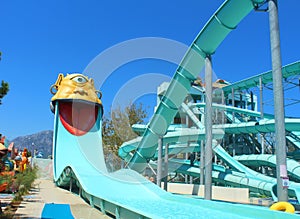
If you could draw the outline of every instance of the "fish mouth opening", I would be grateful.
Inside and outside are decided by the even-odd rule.
[[[85,134],[92,129],[92,128],[95,124],[97,120],[100,105],[96,103],[91,102],[82,100],[74,100],[70,101],[64,100],[66,101],[59,101],[59,105],[58,106],[59,110],[59,114],[60,120],[66,130],[72,134],[76,136],[81,136]]]

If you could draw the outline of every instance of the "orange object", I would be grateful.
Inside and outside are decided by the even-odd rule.
[[[1,184],[0,185],[0,192],[2,192],[6,190],[8,185],[7,183],[3,183]]]
[[[4,182],[0,184],[0,192],[2,192],[6,190],[8,185],[8,183],[6,182]],[[7,175],[14,176],[14,172],[12,171],[5,171],[7,172],[2,172],[1,171],[0,176],[6,176]]]
[[[23,153],[22,151],[22,156],[20,164],[20,171],[23,172],[26,168],[29,163],[28,161],[27,154],[27,148],[24,148]]]

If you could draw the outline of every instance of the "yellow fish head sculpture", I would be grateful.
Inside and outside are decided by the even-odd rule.
[[[65,78],[63,74],[59,74],[56,83],[52,85],[50,90],[53,95],[54,93],[54,95],[51,100],[52,102],[58,100],[82,100],[90,102],[99,104],[101,105],[102,104],[100,99],[101,97],[101,93],[95,89],[93,79],[89,79],[85,76],[81,74],[76,73],[74,74],[68,74]]]
[[[50,107],[54,114],[57,106],[60,120],[65,129],[74,135],[79,136],[83,135],[90,131],[94,127],[97,121],[98,115],[102,116],[102,104],[100,99],[102,94],[94,88],[94,81],[81,74],[68,74],[65,78],[63,74],[59,74],[59,75],[55,84],[51,86],[50,92],[54,95],[51,99]]]

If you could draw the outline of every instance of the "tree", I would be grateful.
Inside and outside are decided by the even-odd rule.
[[[0,106],[2,103],[2,98],[8,93],[9,89],[9,84],[6,82],[2,80],[0,90]]]
[[[147,117],[147,113],[142,104],[140,103],[139,105],[133,104],[126,106],[123,110],[119,107],[111,111],[110,118],[104,116],[102,120],[102,138],[104,151],[106,162],[110,164],[110,169],[112,170],[120,168],[120,163],[121,163],[120,159],[117,154],[118,154],[118,150],[122,143],[137,137],[137,134],[132,131],[131,126],[134,124],[141,124],[145,122],[145,118]]]
[[[103,143],[105,146],[112,147],[116,147],[117,150],[123,142],[133,139],[138,135],[132,131],[131,126],[134,124],[142,124],[147,116],[147,112],[143,107],[142,102],[138,105],[134,103],[128,106],[123,110],[119,107],[113,110],[110,114],[112,118],[103,117],[103,123],[102,127],[103,131],[102,130]]]

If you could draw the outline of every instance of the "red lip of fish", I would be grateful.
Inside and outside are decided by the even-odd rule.
[[[98,106],[94,104],[90,104],[83,102],[60,102],[59,105],[59,113],[60,119],[63,125],[67,131],[76,136],[81,136],[87,133],[94,126],[97,119],[98,113]]]

